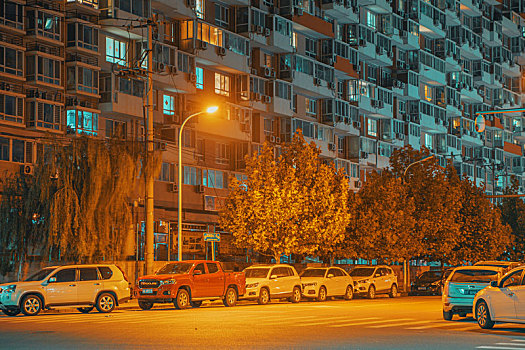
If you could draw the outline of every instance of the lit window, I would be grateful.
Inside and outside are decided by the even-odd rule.
[[[215,73],[215,93],[221,95],[225,96],[229,96],[230,94],[230,78],[227,76],[217,73]]]
[[[204,0],[196,0],[195,3],[195,13],[198,18],[204,19],[204,8],[205,10]]]
[[[184,166],[184,184],[189,185],[198,185],[198,180],[199,170],[194,167],[192,167]]]
[[[67,133],[75,133],[87,135],[97,136],[98,132],[98,114],[86,111],[78,110],[67,110]]]
[[[376,15],[373,13],[369,11],[367,11],[367,15],[366,20],[367,26],[371,28],[376,29]]]
[[[164,95],[163,98],[163,113],[166,115],[174,115],[175,113],[175,108],[174,104],[175,104],[174,100],[174,96]]]
[[[203,185],[212,188],[216,188],[220,189],[224,188],[223,177],[223,173],[222,171],[212,170],[203,170],[203,175],[202,177]]]
[[[294,31],[291,39],[291,45],[295,50],[297,47],[297,33],[295,32]]]
[[[203,73],[203,69],[199,67],[196,67],[196,88],[202,90],[203,88],[203,80],[204,78]]]
[[[106,62],[116,63],[122,65],[126,65],[126,43],[106,36]]]
[[[373,119],[368,119],[367,125],[368,135],[373,136],[377,136],[377,121]]]
[[[426,100],[428,101],[432,101],[432,90],[428,85],[424,85],[424,95]]]

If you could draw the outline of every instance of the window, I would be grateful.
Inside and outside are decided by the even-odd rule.
[[[79,271],[79,281],[89,281],[98,280],[98,273],[97,268],[80,268]]]
[[[223,177],[223,173],[222,171],[214,170],[203,170],[203,185],[211,188],[215,188],[220,189],[224,188]]]
[[[275,84],[276,89],[275,94],[275,96],[283,99],[290,100],[291,100],[292,89],[290,84],[284,83],[285,82],[276,81]]]
[[[14,139],[12,141],[12,146],[11,161],[13,162],[24,163],[24,159],[25,151],[24,153],[25,147],[25,141]]]
[[[161,168],[161,169],[158,180],[160,181],[169,182],[174,182],[175,180],[175,166],[173,163],[169,163],[163,162]]]
[[[60,30],[61,26],[60,19],[58,16],[37,10],[31,10],[27,12],[27,35],[37,35],[45,37],[51,39],[59,41],[61,40],[61,32]]]
[[[216,143],[216,163],[226,165],[230,163],[230,145],[222,143]]]
[[[93,51],[98,52],[98,36],[99,32],[98,29],[81,23],[67,23],[67,47],[72,47],[76,46],[82,48]]]
[[[317,101],[313,99],[307,98],[305,100],[306,114],[312,115],[316,115],[317,113]]]
[[[307,38],[306,36],[305,41],[305,54],[310,57],[315,58],[317,55],[317,48],[316,44],[317,44],[315,39]]]
[[[198,177],[199,173],[198,169],[194,167],[184,166],[184,181],[183,183],[187,185],[196,185],[200,184],[198,180]]]
[[[230,94],[230,78],[227,76],[219,73],[215,73],[215,93],[221,95],[225,96],[229,96]]]
[[[19,76],[23,76],[23,70],[24,60],[23,51],[17,50],[11,48],[0,46],[0,71],[5,73]]]
[[[8,138],[0,137],[0,160],[4,161],[8,161],[10,160],[9,155],[10,141]]]
[[[186,54],[181,52],[177,52],[178,56],[177,65],[178,71],[180,71],[185,73],[189,73],[194,70],[193,69],[194,65],[194,61],[193,58]]]
[[[517,270],[503,279],[501,282],[501,287],[504,288],[512,286],[517,286],[521,285],[521,278],[523,271],[524,270]]]
[[[166,115],[174,115],[175,113],[175,100],[174,96],[164,95],[163,96],[163,113]]]
[[[206,272],[205,268],[204,263],[200,263],[196,265],[193,271],[194,271],[194,274],[196,270],[200,271],[202,274],[206,274]]]
[[[67,110],[66,116],[67,118],[67,133],[75,133],[87,135],[98,136],[98,114],[96,113],[80,110]]]
[[[106,280],[111,278],[113,274],[112,270],[108,267],[104,266],[98,268],[102,277],[102,279]]]
[[[196,0],[195,3],[195,13],[198,18],[204,19],[204,12],[205,6],[204,1],[206,0]]]
[[[141,17],[149,17],[149,0],[121,0],[115,3],[115,7],[126,12],[134,14]]]
[[[371,28],[375,30],[376,28],[376,14],[372,13],[374,12],[367,11],[366,18],[366,25]]]
[[[227,28],[229,25],[229,20],[230,12],[229,8],[221,4],[217,3],[215,3],[215,24],[216,24],[222,27]]]
[[[56,130],[60,130],[61,124],[61,119],[62,107],[58,105],[47,103],[31,101],[27,105],[28,109],[27,113],[28,117],[28,127],[38,127]]]
[[[69,66],[67,69],[67,90],[76,90],[88,93],[97,94],[99,93],[98,86],[99,81],[98,76],[98,71],[78,66]]]
[[[295,49],[297,49],[297,33],[295,32],[294,31],[292,37],[291,42],[291,46]]]
[[[428,85],[424,84],[424,96],[425,100],[430,101],[432,101],[432,88]]]
[[[203,72],[203,68],[199,67],[196,67],[196,88],[202,90],[203,88],[203,83],[204,77]]]
[[[27,59],[27,74],[26,76],[28,81],[32,81],[36,80],[47,83],[57,85],[61,85],[61,62],[57,60],[52,59],[39,56],[28,56]]]
[[[223,30],[214,26],[201,22],[197,22],[197,39],[201,41],[206,42],[212,45],[217,46],[223,47]]]
[[[63,282],[72,282],[76,280],[76,269],[72,268],[68,269],[64,269],[57,272],[54,276],[56,278],[56,282],[58,283]]]
[[[0,95],[0,120],[8,121],[18,123],[23,123],[23,118],[24,102],[23,98],[8,95]]]
[[[122,65],[126,65],[126,43],[110,37],[106,37],[106,61],[112,63],[116,63]]]
[[[118,81],[118,88],[117,86],[118,91],[126,94],[138,97],[143,97],[144,91],[144,82],[141,80],[121,78],[119,78]]]
[[[367,131],[369,136],[377,136],[377,120],[373,119],[368,119],[367,122]]]
[[[0,24],[4,25],[18,29],[23,29],[23,24],[24,20],[23,15],[23,9],[24,5],[15,2],[9,1],[0,1]]]
[[[211,273],[215,273],[219,271],[219,269],[216,263],[207,263],[208,271],[211,275]]]
[[[117,121],[115,120],[111,120],[107,119],[105,123],[106,127],[105,131],[106,137],[111,137],[116,138],[125,139],[127,135],[127,126],[126,122]]]

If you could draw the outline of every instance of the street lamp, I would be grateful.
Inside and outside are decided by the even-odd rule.
[[[212,114],[216,112],[219,108],[218,106],[209,106],[206,110],[202,111],[192,114],[185,119],[181,125],[179,132],[178,147],[178,226],[177,224],[178,232],[178,261],[182,261],[182,137],[183,129],[186,123],[192,118],[202,114]]]
[[[435,157],[435,155],[431,155],[422,159],[409,164],[406,168],[404,172],[403,179],[405,179],[407,171],[412,165],[426,161],[434,157]]]

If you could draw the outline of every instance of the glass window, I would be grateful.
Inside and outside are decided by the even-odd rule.
[[[367,123],[367,127],[368,135],[373,136],[377,136],[377,121],[374,119],[368,119]]]
[[[199,67],[196,67],[196,88],[202,90],[203,88],[203,80],[204,78],[203,73],[203,69]]]
[[[197,270],[201,271],[202,274],[205,274],[206,272],[205,268],[204,263],[200,263],[196,265],[193,271],[195,272]]]
[[[207,263],[208,271],[210,273],[215,273],[219,271],[219,269],[216,263]]]
[[[164,95],[163,96],[163,113],[166,115],[174,115],[175,113],[175,100],[174,96]]]
[[[87,281],[98,280],[98,273],[97,268],[93,267],[94,268],[80,268],[79,271],[79,281]]]
[[[56,282],[72,282],[76,280],[76,269],[72,268],[68,269],[64,269],[57,272],[54,276],[55,278],[56,276]]]
[[[126,43],[110,37],[106,37],[106,62],[116,63],[122,65],[126,65]]]
[[[523,270],[521,269],[516,271],[515,271],[508,275],[503,278],[501,282],[501,287],[503,288],[513,286],[517,286],[521,284],[521,279]]]
[[[219,73],[215,73],[215,93],[221,95],[225,96],[229,96],[230,94],[230,78],[227,76]]]
[[[13,162],[25,163],[24,162],[24,158],[25,152],[24,154],[25,145],[25,141],[14,139],[12,141],[12,156],[11,158]]]
[[[451,282],[479,283],[488,283],[492,281],[496,281],[498,278],[498,272],[493,270],[461,269],[463,270],[456,270],[450,279]]]
[[[0,160],[7,161],[9,161],[9,147],[10,141],[8,138],[0,137]]]
[[[111,278],[113,274],[112,270],[108,267],[106,266],[102,266],[98,268],[102,277],[102,279],[106,280]]]
[[[204,3],[205,0],[196,0],[195,3],[195,13],[198,18],[204,19],[204,12],[205,8]]]
[[[184,166],[184,184],[189,185],[199,185],[197,177],[198,173],[196,168],[192,167]]]

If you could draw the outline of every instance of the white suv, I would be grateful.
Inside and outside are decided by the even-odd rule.
[[[78,310],[83,313],[89,313],[95,306],[100,313],[109,313],[120,303],[127,302],[131,296],[130,284],[122,271],[115,265],[100,265],[72,265],[44,268],[24,281],[4,284],[0,285],[0,308],[6,315],[15,316],[21,312],[29,316],[37,315],[44,308],[48,309],[53,307],[78,306]]]
[[[398,284],[397,277],[391,268],[384,265],[379,266],[359,266],[350,271],[349,275],[353,278],[354,284],[354,293],[358,295],[364,295],[371,299],[375,298],[378,293],[388,293],[389,296],[393,298],[398,296]]]
[[[294,267],[284,264],[277,264],[275,265],[256,265],[246,268],[244,271],[246,278],[246,292],[243,299],[256,300],[260,304],[267,304],[273,298],[277,299],[286,298],[295,303],[300,302],[302,290],[300,277]]]

